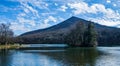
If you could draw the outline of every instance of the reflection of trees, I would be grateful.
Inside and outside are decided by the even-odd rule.
[[[97,49],[95,48],[71,48],[73,49],[70,48],[68,49],[64,52],[49,53],[42,53],[49,56],[56,60],[61,61],[59,62],[66,64],[64,65],[70,66],[72,65],[75,66],[73,65],[78,66],[94,66],[96,61],[97,56],[98,58],[99,53]]]
[[[9,66],[9,64],[10,60],[8,56],[10,56],[8,54],[8,50],[0,50],[0,66]]]
[[[98,56],[98,51],[94,48],[83,48],[79,49],[81,48],[78,48],[74,49],[68,49],[68,52],[66,54],[66,59],[67,59],[69,63],[74,63],[72,64],[77,63],[78,65],[87,66],[94,66],[96,59]]]

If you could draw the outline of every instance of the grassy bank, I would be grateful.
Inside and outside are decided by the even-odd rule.
[[[22,46],[18,44],[12,44],[14,45],[7,44],[9,45],[0,45],[0,49],[17,49],[21,47],[22,47]]]

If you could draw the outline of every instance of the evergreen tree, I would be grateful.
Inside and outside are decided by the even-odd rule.
[[[97,33],[94,27],[94,24],[91,22],[89,23],[84,35],[85,39],[84,37],[84,46],[92,47],[97,45]]]

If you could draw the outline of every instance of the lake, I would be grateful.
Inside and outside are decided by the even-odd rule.
[[[0,66],[120,66],[120,47],[104,47],[88,48],[64,48],[58,49],[54,47],[57,47],[57,45],[60,47],[63,47],[67,45],[62,45],[58,44],[52,46],[53,45],[48,44],[44,45],[43,44],[41,45],[37,45],[38,48],[38,46],[43,47],[50,47],[48,48],[53,47],[50,49],[39,49],[35,50],[35,49],[30,50],[32,49],[18,50],[12,50],[0,51]],[[36,47],[35,45],[34,47]]]

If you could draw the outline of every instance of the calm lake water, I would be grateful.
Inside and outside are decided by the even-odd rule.
[[[51,50],[53,49],[47,50],[43,49],[37,50],[14,50],[4,51],[0,51],[0,66],[120,66],[120,47],[99,47],[95,48],[69,48],[55,49]],[[51,47],[51,45],[48,46]],[[58,46],[60,46],[59,44]]]

